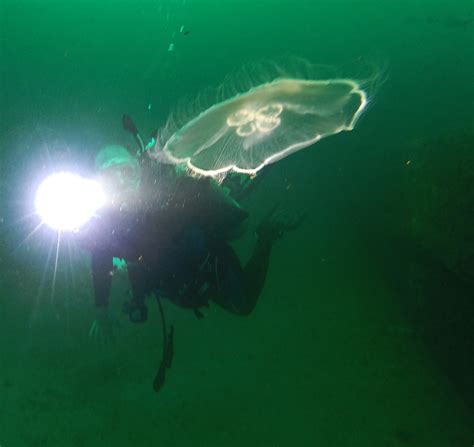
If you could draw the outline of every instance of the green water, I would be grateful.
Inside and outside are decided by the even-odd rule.
[[[0,0],[0,404],[0,443],[1,447],[34,446],[325,446],[329,447],[470,446],[474,441],[474,292],[474,193],[473,188],[474,14],[472,1],[276,0],[63,1]],[[144,325],[132,325],[119,311],[129,286],[123,276],[114,281],[112,302],[121,324],[115,345],[104,349],[87,340],[94,313],[89,258],[72,243],[61,246],[53,294],[55,236],[43,228],[20,245],[37,223],[31,216],[34,189],[39,178],[52,169],[68,167],[87,173],[94,153],[105,143],[131,143],[121,126],[122,113],[130,113],[145,134],[163,126],[178,104],[188,109],[199,93],[216,87],[247,63],[254,67],[263,60],[291,60],[294,56],[331,68],[335,73],[356,78],[377,71],[382,77],[372,102],[354,131],[331,137],[276,164],[243,206],[250,211],[249,231],[235,246],[242,259],[249,255],[254,240],[252,230],[266,210],[279,200],[288,214],[307,213],[305,224],[275,245],[265,287],[256,309],[248,318],[235,317],[212,305],[200,321],[192,313],[164,302],[168,319],[176,328],[174,361],[162,392],[154,394],[151,384],[159,362],[161,339],[158,311],[150,304],[150,320]]]

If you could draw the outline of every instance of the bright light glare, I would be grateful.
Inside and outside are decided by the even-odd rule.
[[[73,231],[77,230],[88,221],[105,202],[105,196],[100,184],[96,181],[84,178],[78,175],[67,172],[61,172],[50,175],[39,186],[36,193],[35,204],[36,211],[41,218],[43,222],[54,229],[61,231]]]

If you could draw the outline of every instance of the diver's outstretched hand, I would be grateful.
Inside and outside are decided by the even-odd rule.
[[[111,345],[115,344],[116,338],[116,332],[119,325],[118,321],[113,317],[108,314],[108,309],[104,308],[98,308],[95,320],[93,322],[89,331],[89,339],[95,342],[104,346]]]
[[[256,233],[259,239],[263,242],[269,243],[271,244],[282,237],[286,232],[295,230],[302,224],[306,217],[304,214],[289,219],[288,216],[283,216],[281,212],[278,212],[279,204],[277,203],[262,220],[258,226],[257,225]]]

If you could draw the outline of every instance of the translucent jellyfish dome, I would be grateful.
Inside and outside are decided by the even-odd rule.
[[[255,174],[266,165],[275,162],[328,136],[333,135],[345,130],[352,130],[367,104],[367,95],[358,82],[350,79],[335,79],[315,80],[288,78],[278,78],[273,81],[261,84],[214,105],[190,120],[172,134],[163,147],[163,151],[167,158],[175,163],[186,163],[191,170],[199,174],[213,176],[232,171],[250,174]]]

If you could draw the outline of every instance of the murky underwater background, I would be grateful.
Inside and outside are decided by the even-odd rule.
[[[245,0],[66,1],[0,0],[0,429],[0,446],[290,446],[470,446],[474,441],[474,183],[473,74],[474,13],[472,1],[369,1]],[[150,385],[161,356],[161,334],[157,309],[150,302],[150,322],[135,327],[119,312],[128,287],[126,278],[115,277],[112,304],[121,322],[116,344],[105,349],[88,341],[88,330],[94,315],[88,256],[72,244],[62,244],[53,294],[54,236],[45,228],[21,243],[37,223],[30,215],[36,181],[49,170],[67,166],[86,173],[97,149],[108,142],[131,144],[120,123],[123,112],[131,114],[145,134],[163,125],[176,104],[186,104],[247,64],[255,68],[263,60],[291,60],[294,56],[332,68],[341,75],[357,78],[378,70],[381,81],[372,103],[354,131],[333,136],[274,165],[244,207],[251,212],[248,233],[235,246],[243,258],[251,252],[254,228],[265,211],[279,200],[289,214],[308,213],[304,225],[276,244],[263,294],[252,316],[241,319],[212,306],[200,322],[192,313],[165,303],[168,320],[175,325],[175,358],[164,389],[157,396]]]

